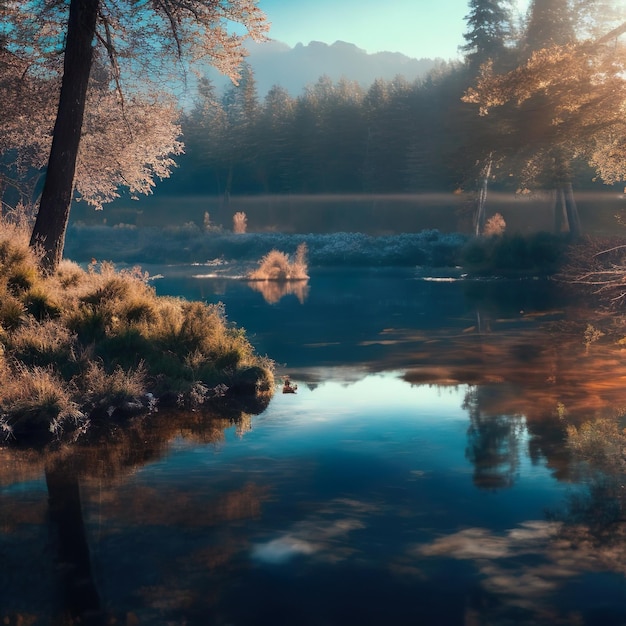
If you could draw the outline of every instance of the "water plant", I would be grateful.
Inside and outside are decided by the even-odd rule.
[[[248,279],[254,281],[278,281],[280,282],[308,280],[307,249],[306,243],[300,243],[292,261],[287,253],[273,249],[262,258],[257,268],[248,274]]]

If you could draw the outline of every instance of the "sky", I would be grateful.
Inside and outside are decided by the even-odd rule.
[[[311,41],[319,41],[330,44],[340,40],[355,44],[369,53],[382,51],[399,52],[414,58],[433,58],[454,59],[459,57],[458,47],[464,43],[463,34],[467,28],[464,19],[468,12],[468,0],[375,0],[259,0],[258,5],[265,13],[271,25],[269,36],[293,47],[300,42],[306,45]],[[523,10],[528,0],[517,0],[518,7]]]

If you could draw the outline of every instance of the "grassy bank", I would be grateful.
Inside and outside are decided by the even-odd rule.
[[[110,263],[92,264],[86,271],[73,262],[64,261],[54,275],[46,278],[39,273],[36,255],[28,246],[28,229],[0,222],[0,375],[3,383],[0,389],[0,426],[7,437],[58,436],[87,431],[94,420],[111,420],[154,409],[159,404],[193,407],[224,396],[255,398],[261,402],[273,392],[272,362],[256,355],[243,330],[229,324],[222,307],[168,297],[157,297],[146,275],[138,269],[118,272]]]

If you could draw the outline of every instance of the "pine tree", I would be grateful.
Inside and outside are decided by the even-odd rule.
[[[294,121],[295,101],[283,87],[274,85],[266,95],[260,119],[260,150],[258,166],[265,192],[290,192],[294,184],[294,147],[292,137]]]
[[[534,51],[540,50],[555,45],[565,45],[576,40],[574,15],[568,0],[532,0],[528,12],[528,17],[523,40],[523,48],[527,57]]]
[[[250,182],[250,171],[259,151],[259,140],[257,136],[258,122],[260,111],[255,77],[252,68],[248,63],[244,62],[241,66],[238,84],[231,86],[225,93],[222,100],[222,105],[226,114],[228,129],[228,144],[226,160],[228,164],[228,170],[224,190],[224,200],[227,205],[233,191],[235,174],[238,174],[241,180]]]
[[[185,148],[184,167],[181,167],[183,178],[182,184],[198,193],[223,193],[223,181],[225,177],[224,164],[226,160],[226,150],[228,145],[228,132],[226,114],[222,106],[215,87],[208,78],[202,77],[198,84],[196,101],[191,111],[183,117],[182,125]],[[192,179],[184,179],[185,172],[193,173]],[[177,177],[181,185],[181,175]],[[197,173],[203,174],[198,177]]]
[[[473,67],[477,68],[488,60],[498,61],[504,58],[507,51],[507,45],[511,36],[511,13],[508,0],[470,0],[469,7],[469,12],[465,19],[468,29],[463,36],[467,43],[460,48],[465,54],[466,61]]]

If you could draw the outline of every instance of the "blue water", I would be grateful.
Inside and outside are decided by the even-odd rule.
[[[171,293],[224,301],[232,319],[243,318],[252,340],[278,351],[279,374],[289,374],[298,387],[296,394],[276,394],[263,414],[203,423],[200,415],[188,415],[158,439],[146,428],[102,451],[53,453],[47,457],[4,455],[18,470],[13,477],[5,473],[0,488],[1,557],[0,616],[6,623],[51,624],[80,615],[82,623],[286,625],[357,624],[626,624],[626,596],[620,546],[595,545],[587,535],[576,543],[563,533],[562,523],[570,494],[584,487],[557,467],[559,456],[550,452],[555,436],[523,414],[489,414],[485,407],[470,408],[475,384],[409,384],[405,372],[419,362],[422,347],[444,327],[463,337],[475,331],[476,303],[458,284],[427,285],[409,273],[374,274],[368,278],[338,274],[313,277],[304,303],[291,294],[270,305],[243,283],[228,284],[217,293],[190,278],[179,282],[165,277],[157,289]],[[533,304],[553,304],[517,288],[523,303],[482,299],[481,315],[501,322]],[[275,337],[286,329],[276,319],[293,319],[298,331],[289,341]],[[72,543],[58,530],[64,524],[85,541]],[[379,340],[393,331],[396,339],[388,345]],[[340,296],[344,307],[328,308]],[[355,311],[361,311],[361,319],[348,323]],[[378,337],[378,352],[367,348]],[[60,481],[55,488],[54,470],[59,470]]]

